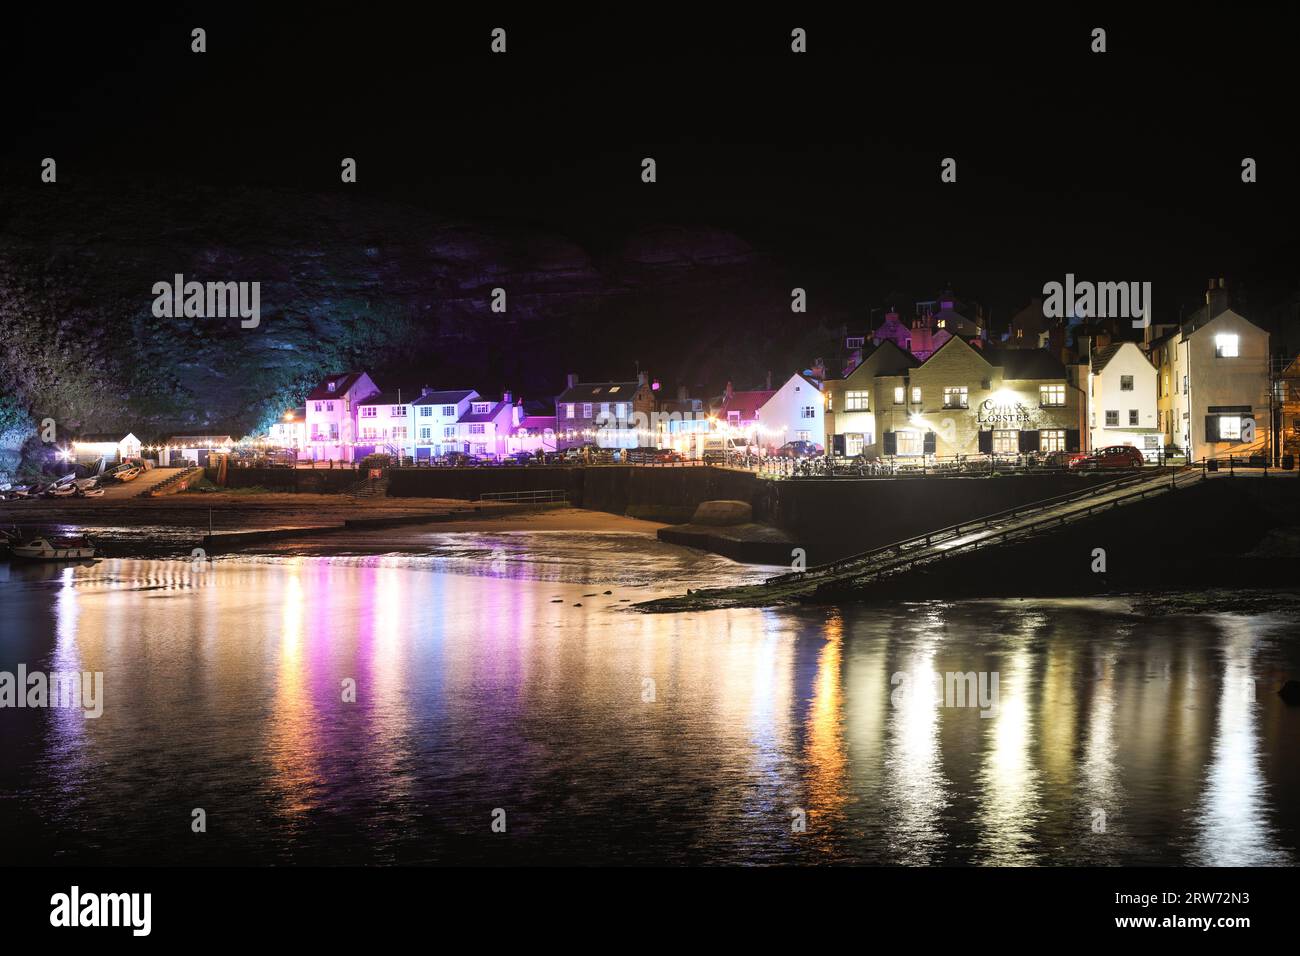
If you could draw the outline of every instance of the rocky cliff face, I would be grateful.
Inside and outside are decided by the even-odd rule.
[[[226,190],[90,193],[61,186],[0,204],[0,444],[10,456],[34,435],[35,423],[52,418],[62,439],[81,431],[129,429],[145,439],[183,431],[243,434],[295,404],[321,375],[347,367],[366,367],[382,386],[469,387],[545,399],[560,391],[567,370],[589,378],[633,375],[636,362],[667,383],[759,379],[774,360],[782,370],[815,357],[798,351],[809,337],[816,343],[819,323],[789,310],[791,280],[737,236],[708,228],[648,227],[593,248],[543,229],[452,220],[415,207],[361,198]],[[157,318],[152,287],[180,273],[189,281],[260,281],[261,325],[243,330],[237,318]],[[506,290],[506,313],[491,311],[492,289]]]

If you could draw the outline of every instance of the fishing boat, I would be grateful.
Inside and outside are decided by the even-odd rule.
[[[105,489],[94,486],[79,488],[77,492],[77,497],[92,498],[102,497],[105,493]]]
[[[77,491],[76,485],[69,483],[54,484],[45,491],[45,496],[53,498],[73,496]]]
[[[10,552],[15,559],[39,561],[61,561],[90,559],[96,557],[96,549],[88,537],[67,541],[37,536],[25,542],[10,543]]]
[[[120,481],[125,482],[133,480],[141,474],[141,468],[134,466],[129,466],[113,473],[112,477]]]

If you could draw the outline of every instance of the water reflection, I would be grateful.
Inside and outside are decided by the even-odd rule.
[[[352,563],[297,557],[269,562],[114,561],[0,580],[7,625],[0,643],[0,667],[103,671],[106,713],[98,722],[67,711],[0,711],[0,776],[9,812],[0,817],[0,853],[7,860],[328,862],[549,861],[603,862],[814,861],[907,864],[1195,863],[1249,865],[1293,862],[1297,837],[1297,779],[1286,772],[1299,719],[1265,686],[1299,668],[1285,622],[1267,618],[1134,618],[1122,604],[1039,601],[734,611],[647,617],[625,609],[653,587],[457,574],[396,562]],[[956,706],[926,674],[998,674],[997,707]],[[207,806],[221,839],[182,841],[193,806]],[[493,839],[488,824],[494,807],[508,811],[509,840]]]

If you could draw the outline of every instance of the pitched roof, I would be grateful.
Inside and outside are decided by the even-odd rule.
[[[526,416],[522,418],[519,424],[519,428],[532,429],[555,429],[556,417],[552,416]]]
[[[475,413],[471,409],[457,419],[457,423],[485,423],[494,420],[503,408],[511,407],[501,400],[493,403],[491,409],[485,413]]]
[[[719,413],[719,417],[726,418],[730,412],[739,412],[740,421],[751,421],[756,419],[758,410],[770,399],[776,394],[776,390],[734,391],[730,396],[724,397]]]
[[[411,404],[419,405],[424,404],[455,404],[468,397],[478,393],[472,389],[433,391],[414,399]]]
[[[233,438],[228,435],[171,435],[166,440],[165,444],[186,447],[203,447],[234,444]]]
[[[1062,379],[1066,377],[1065,367],[1056,356],[1043,349],[990,349],[984,350],[986,359],[991,365],[1002,368],[1004,379],[1022,380],[1045,379]]]
[[[358,407],[370,405],[407,405],[412,404],[412,400],[399,401],[399,396],[403,393],[400,391],[394,391],[390,392],[378,392],[355,403]],[[413,392],[403,390],[409,397]]]
[[[1124,343],[1114,343],[1095,350],[1091,355],[1091,367],[1094,373],[1100,373],[1111,360],[1118,352]]]
[[[357,381],[365,373],[353,371],[340,373],[325,377],[307,396],[307,401],[330,399],[345,394]],[[336,385],[332,391],[328,386],[332,381]]]
[[[1181,332],[1185,338],[1213,320],[1228,312],[1232,312],[1235,316],[1252,325],[1263,330],[1261,326],[1242,315],[1230,307],[1219,308],[1211,314],[1211,306],[1207,304],[1202,306],[1195,311],[1181,324]]]
[[[556,398],[556,402],[620,401],[632,399],[640,386],[639,381],[629,382],[610,382],[578,383],[567,389]]]
[[[128,437],[135,437],[129,432],[115,432],[111,433],[90,433],[79,435],[73,439],[73,443],[92,443],[96,444],[111,443],[116,444]]]

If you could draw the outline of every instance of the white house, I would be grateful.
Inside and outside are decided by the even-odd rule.
[[[512,403],[511,396],[508,391],[500,401],[482,400],[480,396],[470,402],[468,411],[456,423],[456,438],[461,451],[474,457],[498,459],[505,457],[509,452],[509,440],[517,420],[515,407]]]
[[[88,434],[82,435],[72,441],[72,459],[79,464],[92,464],[104,457],[109,465],[118,463],[128,458],[139,457],[141,453],[141,442],[131,433],[115,433]]]
[[[415,438],[414,417],[411,404],[398,392],[378,392],[356,402],[356,457],[361,458],[368,454],[375,453],[414,458]]]
[[[471,389],[435,391],[426,387],[412,403],[414,426],[414,457],[418,460],[424,460],[445,455],[450,452],[462,450],[457,438],[457,423],[469,410],[470,403],[478,398],[478,393]]]
[[[1148,347],[1159,371],[1159,426],[1166,442],[1183,450],[1191,460],[1247,455],[1267,447],[1269,423],[1269,334],[1227,306],[1227,292],[1221,280],[1206,293],[1206,304],[1176,330],[1152,341]]]
[[[516,406],[517,423],[514,427],[509,444],[509,452],[526,452],[534,454],[539,451],[546,452],[553,452],[557,450],[556,420],[554,416],[523,416],[519,411],[519,406]]]
[[[1139,448],[1147,458],[1156,458],[1163,450],[1162,434],[1158,426],[1157,371],[1135,342],[1123,342],[1104,346],[1091,352],[1087,378],[1089,449],[1094,450],[1115,445],[1128,445]]]
[[[267,437],[267,445],[291,451],[300,456],[306,452],[308,447],[306,419],[306,407],[285,412],[283,416],[268,428]]]
[[[356,461],[356,404],[380,391],[365,372],[346,372],[324,378],[308,395],[306,402],[306,423],[310,453],[313,460]]]
[[[718,413],[720,428],[732,438],[745,437],[750,443],[773,453],[789,441],[807,441],[821,446],[825,439],[824,397],[816,382],[797,372],[777,389],[735,392],[728,386]]]

